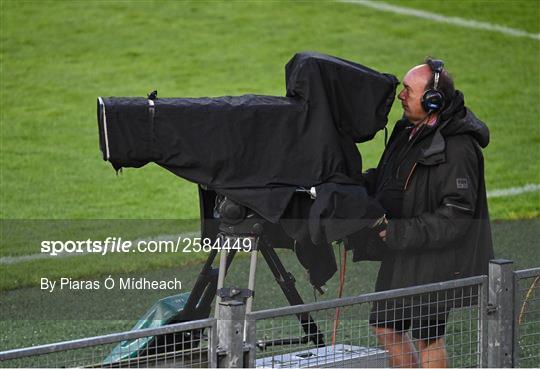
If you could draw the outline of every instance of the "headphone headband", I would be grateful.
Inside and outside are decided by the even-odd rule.
[[[425,91],[421,101],[423,107],[426,112],[430,113],[438,111],[444,106],[444,94],[440,91],[438,91],[438,85],[440,77],[444,67],[444,63],[442,60],[434,59],[428,59],[427,63],[433,73],[433,77],[434,81],[433,88]]]
[[[434,74],[434,90],[438,91],[437,90],[438,84],[440,76],[444,67],[444,63],[442,60],[434,59],[428,59],[427,63]]]

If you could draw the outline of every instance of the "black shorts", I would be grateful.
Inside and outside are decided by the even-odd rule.
[[[379,302],[373,304],[369,321],[370,325],[383,328],[390,328],[399,333],[403,333],[411,329],[411,334],[414,339],[420,339],[429,343],[445,335],[445,328],[449,313],[449,309],[442,309],[432,308],[431,311],[419,311],[416,309],[408,307],[390,306],[384,303]]]

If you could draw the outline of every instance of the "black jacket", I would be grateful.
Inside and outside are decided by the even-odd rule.
[[[381,265],[376,285],[377,291],[423,284],[488,273],[488,262],[493,256],[493,251],[485,187],[482,149],[489,143],[489,129],[464,106],[463,95],[458,91],[447,108],[442,112],[436,125],[432,127],[425,126],[409,141],[412,124],[405,120],[397,122],[377,169],[368,171],[366,176],[371,194],[379,198],[389,213],[390,219],[387,228],[386,252]]]

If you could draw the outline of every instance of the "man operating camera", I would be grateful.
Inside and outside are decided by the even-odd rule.
[[[484,177],[484,163],[481,149],[487,147],[489,140],[489,129],[464,104],[463,94],[454,88],[453,80],[445,69],[442,61],[428,58],[425,63],[414,67],[404,76],[403,89],[398,96],[404,111],[403,118],[397,122],[377,168],[366,171],[365,178],[370,194],[378,199],[386,211],[386,218],[381,220],[379,235],[385,250],[376,284],[376,291],[393,289],[483,274],[487,274],[488,262],[493,256]],[[413,309],[397,308],[385,301],[373,304],[370,320],[380,342],[389,351],[390,365],[397,367],[446,367],[447,359],[444,337],[449,310],[416,314]],[[417,347],[418,357],[407,334],[409,329]]]

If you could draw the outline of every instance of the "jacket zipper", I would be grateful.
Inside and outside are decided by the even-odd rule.
[[[473,210],[465,207],[464,207],[448,203],[446,203],[445,206],[452,207],[467,211],[471,211]]]
[[[404,187],[404,191],[406,190],[410,179],[417,165],[417,162],[415,162],[408,176],[407,177]]]

